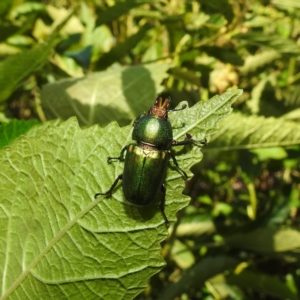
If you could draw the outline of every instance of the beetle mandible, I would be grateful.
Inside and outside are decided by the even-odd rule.
[[[185,109],[187,105],[182,105],[182,108],[170,110],[171,97],[167,97],[163,102],[163,95],[158,95],[153,105],[148,112],[137,117],[133,124],[134,128],[132,134],[132,138],[136,143],[126,145],[121,151],[119,157],[108,157],[107,162],[109,163],[113,160],[124,160],[124,154],[126,150],[123,174],[119,175],[108,190],[103,193],[97,193],[93,196],[96,198],[101,195],[111,196],[113,190],[116,186],[119,180],[122,180],[123,191],[126,199],[130,202],[136,205],[146,205],[152,202],[161,190],[164,195],[159,205],[161,211],[167,227],[169,222],[165,213],[164,209],[166,190],[164,183],[169,158],[171,158],[177,169],[183,176],[185,180],[188,178],[187,174],[181,169],[175,157],[170,148],[173,146],[192,144],[205,145],[207,141],[195,141],[190,134],[186,134],[185,139],[181,141],[173,140],[173,134],[171,125],[168,119],[168,113]]]

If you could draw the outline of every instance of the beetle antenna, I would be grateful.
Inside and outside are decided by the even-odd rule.
[[[183,104],[181,108],[168,110],[168,112],[171,112],[184,110],[187,106],[186,104]]]

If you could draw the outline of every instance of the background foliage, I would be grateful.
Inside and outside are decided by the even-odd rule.
[[[194,176],[187,184],[184,193],[192,198],[190,205],[177,214],[178,219],[170,231],[169,237],[162,244],[162,253],[167,266],[151,278],[146,289],[136,299],[298,299],[300,286],[299,171],[300,65],[300,27],[298,13],[300,6],[297,0],[183,1],[140,1],[136,0],[114,1],[48,1],[2,0],[0,6],[0,139],[0,147],[11,145],[1,152],[2,179],[20,179],[27,172],[11,168],[23,162],[26,139],[13,140],[24,134],[33,139],[27,153],[35,153],[37,160],[42,149],[57,160],[63,162],[67,159],[81,160],[90,150],[88,145],[72,156],[72,139],[98,144],[102,163],[111,152],[117,153],[128,140],[127,134],[114,123],[112,132],[122,138],[108,149],[95,139],[103,130],[92,128],[82,132],[70,121],[55,130],[59,122],[75,115],[83,128],[96,124],[104,126],[115,120],[124,127],[141,112],[148,110],[159,91],[171,95],[174,107],[184,99],[192,106],[200,100],[205,101],[230,89],[242,88],[245,92],[234,104],[234,112],[221,123],[219,132],[212,136],[209,144],[202,149],[205,159],[191,168]],[[43,173],[38,173],[31,178],[40,185],[35,189],[18,190],[24,197],[39,199],[43,181],[36,181]],[[125,298],[133,297],[144,287],[140,275],[121,284],[133,287]],[[59,281],[60,272],[39,275],[42,269],[33,276],[44,282]],[[68,294],[67,289],[80,296],[85,295],[85,285],[78,289],[66,285],[65,290],[58,288],[54,293]],[[158,252],[158,244],[165,236],[161,226],[151,232],[158,237],[152,247]],[[74,216],[83,193],[88,187],[75,189]],[[1,241],[7,241],[5,226],[9,219],[3,208]],[[53,138],[60,142],[67,155],[61,157],[56,147],[50,148]],[[163,261],[152,261],[153,270],[145,275],[146,279],[162,267]],[[183,186],[169,186],[171,198],[179,194]],[[30,299],[30,292],[25,290],[23,294],[11,295],[11,299]],[[25,257],[21,243],[13,250],[16,257]],[[66,215],[55,213],[53,219],[61,233],[60,220]],[[90,287],[94,292],[94,300],[98,297],[109,299],[109,292],[101,294]],[[36,225],[27,221],[25,226],[30,234]],[[15,204],[16,219],[23,209]],[[52,195],[54,200],[63,196],[66,191],[58,188],[63,194]],[[45,231],[49,236],[38,237],[44,241],[50,239],[51,231]],[[94,244],[96,248],[102,240],[95,235]],[[76,169],[66,169],[62,171],[73,175]],[[62,178],[59,174],[48,176],[44,178]],[[33,233],[26,243],[34,243]],[[110,173],[109,184],[117,173]],[[52,264],[56,254],[49,253]],[[42,207],[46,197],[36,204]],[[148,254],[142,250],[141,261]],[[95,224],[86,222],[86,229]],[[72,127],[75,133],[64,130]],[[44,123],[38,127],[36,119]],[[8,257],[8,251],[1,256]],[[107,139],[103,132],[103,142]],[[5,169],[7,161],[10,167]]]

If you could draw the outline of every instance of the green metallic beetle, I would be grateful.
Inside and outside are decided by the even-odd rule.
[[[158,95],[157,99],[147,114],[142,114],[134,120],[132,138],[136,143],[127,145],[122,149],[119,157],[107,157],[108,164],[112,160],[123,160],[125,151],[126,153],[123,174],[118,176],[108,191],[104,193],[96,193],[94,197],[96,198],[100,195],[104,195],[111,196],[113,190],[116,186],[119,180],[123,180],[122,186],[125,197],[130,202],[137,205],[146,205],[152,202],[161,190],[163,194],[163,198],[159,205],[161,211],[166,224],[169,223],[164,211],[166,189],[163,183],[165,178],[169,158],[171,157],[178,171],[182,173],[185,179],[188,178],[187,174],[180,168],[176,159],[170,148],[173,146],[192,144],[205,145],[207,141],[197,141],[193,140],[191,135],[187,134],[184,140],[180,141],[173,140],[173,134],[171,125],[168,119],[168,112],[173,111],[177,111],[185,109],[186,105],[179,109],[169,110],[171,99],[169,96],[163,103],[163,95]]]

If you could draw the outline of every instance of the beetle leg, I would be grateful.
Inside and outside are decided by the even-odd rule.
[[[123,176],[123,174],[120,174],[115,180],[111,186],[109,190],[103,193],[96,193],[94,196],[95,200],[98,196],[102,195],[105,195],[111,197],[113,189],[115,188],[119,180],[122,180]]]
[[[171,151],[172,150],[167,150],[167,151],[172,159],[175,165],[179,172],[181,172],[183,175],[185,180],[189,179],[188,178],[187,174],[181,169],[174,155]]]
[[[165,213],[165,203],[166,189],[164,184],[162,184],[161,189],[161,190],[163,194],[163,198],[160,202],[158,207],[162,214],[165,222],[166,226],[169,227],[169,222]]]
[[[108,157],[107,159],[107,163],[110,163],[112,159],[113,160],[123,160],[124,158],[124,152],[127,150],[128,146],[128,145],[124,147],[123,147],[120,153],[120,156],[118,157]]]
[[[204,140],[205,141],[198,141],[194,140],[190,134],[186,133],[185,138],[184,140],[180,141],[173,140],[172,142],[172,146],[176,146],[192,144],[205,145],[206,145],[207,141],[206,137]]]

